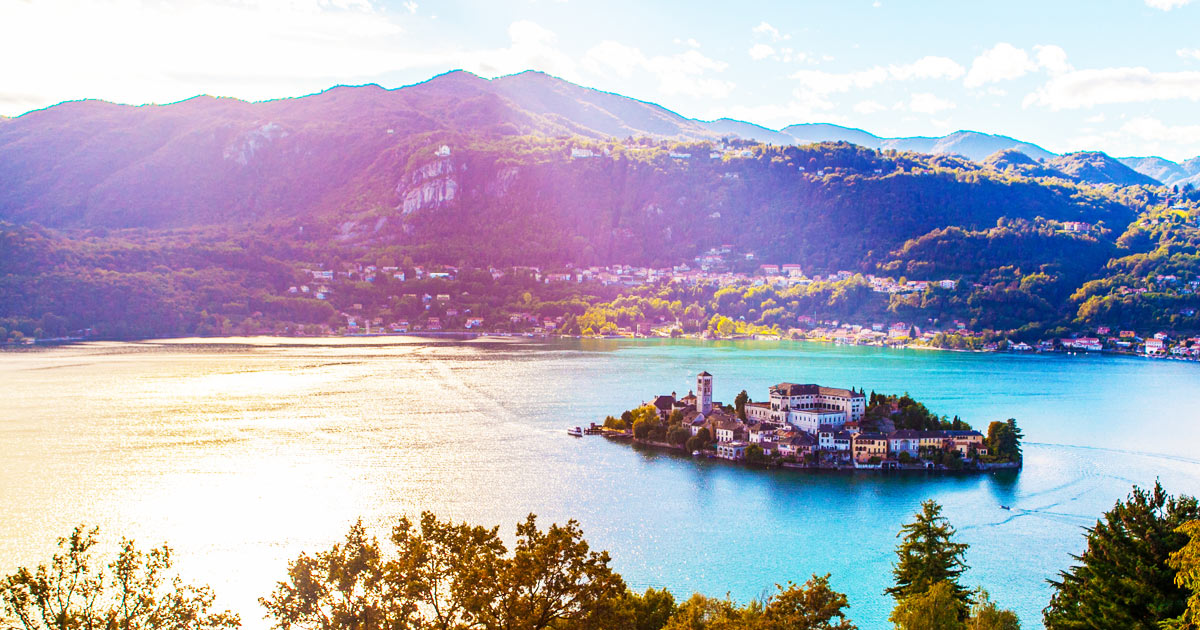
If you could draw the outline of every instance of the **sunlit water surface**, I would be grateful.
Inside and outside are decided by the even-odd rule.
[[[110,545],[122,534],[144,545],[170,542],[184,577],[214,586],[221,605],[238,611],[251,629],[268,626],[256,601],[284,576],[287,559],[332,545],[357,517],[383,536],[398,516],[430,509],[442,517],[498,525],[510,541],[514,524],[532,511],[545,524],[574,517],[593,546],[610,550],[616,567],[633,587],[666,586],[682,598],[694,591],[746,601],[778,583],[831,571],[835,587],[849,594],[853,618],[864,628],[884,628],[891,601],[881,593],[889,583],[896,532],[926,498],[937,499],[970,548],[968,583],[985,585],[1002,604],[1017,610],[1027,627],[1037,627],[1050,592],[1047,582],[1083,548],[1082,529],[1134,486],[1162,481],[1171,492],[1200,494],[1200,365],[1121,358],[987,355],[837,347],[787,342],[742,343],[390,339],[346,340],[239,339],[87,344],[72,347],[0,353],[0,572],[43,560],[75,523],[100,524]],[[1017,417],[1027,436],[1026,468],[1018,474],[944,476],[767,472],[631,449],[599,438],[570,438],[564,430],[633,406],[657,393],[689,390],[691,375],[705,369],[714,374],[716,398],[729,402],[742,387],[760,400],[775,382],[789,380],[912,394],[938,412],[959,415],[979,428],[991,420]]]

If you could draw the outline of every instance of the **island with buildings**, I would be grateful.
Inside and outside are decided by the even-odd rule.
[[[1021,468],[1021,433],[1014,419],[991,422],[985,435],[957,417],[938,416],[907,395],[899,396],[817,385],[783,382],[769,388],[767,401],[754,403],[744,389],[730,406],[713,400],[713,376],[705,371],[696,376],[695,388],[685,396],[659,395],[622,415],[606,417],[601,434],[640,445],[674,450],[700,457],[712,457],[754,465],[791,468],[832,469],[978,471]]]

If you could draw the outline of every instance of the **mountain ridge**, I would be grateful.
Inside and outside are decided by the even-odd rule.
[[[744,139],[773,144],[799,144],[827,141],[846,141],[873,149],[959,155],[978,162],[999,151],[1015,148],[1036,159],[1045,161],[1060,156],[1034,143],[999,134],[960,130],[941,136],[882,137],[860,128],[817,122],[795,123],[777,130],[753,122],[724,118],[709,120],[689,118],[656,103],[573,83],[533,69],[489,80],[459,68],[413,84],[388,89],[375,83],[355,85],[338,85],[307,95],[257,101],[201,95],[168,104],[127,105],[92,99],[68,101],[10,118],[0,117],[0,122],[19,121],[27,116],[76,103],[104,104],[130,108],[191,106],[206,101],[247,105],[286,104],[349,90],[360,90],[386,94],[408,91],[441,90],[452,85],[479,93],[491,91],[543,119],[545,133],[567,133],[596,138],[646,135],[657,137],[714,140],[731,135]],[[1178,163],[1155,156],[1114,158],[1131,169],[1167,185],[1200,185],[1200,156]]]

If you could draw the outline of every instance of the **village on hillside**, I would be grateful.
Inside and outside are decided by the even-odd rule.
[[[794,468],[912,470],[986,470],[1021,467],[1020,434],[1014,421],[990,423],[987,436],[958,419],[938,418],[908,396],[867,395],[859,390],[783,382],[769,388],[767,402],[751,402],[744,390],[732,407],[713,400],[713,376],[705,371],[696,376],[695,389],[678,398],[675,392],[658,396],[618,418],[609,416],[602,427],[594,425],[592,431],[639,444],[745,463]]]

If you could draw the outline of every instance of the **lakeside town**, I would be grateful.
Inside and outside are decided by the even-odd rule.
[[[637,321],[586,334],[601,337],[687,337],[713,339],[790,339],[853,345],[1020,352],[1103,352],[1200,361],[1200,335],[1176,335],[1160,330],[1114,329],[1108,326],[1032,342],[991,339],[987,331],[972,329],[968,322],[846,321],[799,315],[794,326],[738,333],[709,329],[688,332],[680,319],[660,318]],[[382,276],[401,284],[415,280],[441,280],[452,284],[463,271],[484,271],[495,281],[508,276],[524,276],[540,284],[589,284],[633,288],[665,283],[691,287],[802,287],[822,282],[843,282],[861,277],[873,293],[889,296],[918,296],[931,288],[952,291],[968,281],[952,279],[927,280],[887,277],[841,270],[830,274],[805,275],[799,264],[763,264],[748,272],[724,269],[731,249],[727,246],[713,249],[696,258],[695,268],[686,264],[660,269],[622,265],[565,268],[553,271],[529,266],[467,270],[451,266],[430,267],[416,266],[406,271],[397,266],[355,265],[343,270],[304,269],[312,283],[290,286],[287,292],[327,300],[342,282],[375,282]],[[345,326],[322,326],[310,333],[334,335],[365,335],[449,332],[453,331],[541,336],[581,336],[585,331],[570,328],[567,315],[541,315],[532,311],[517,311],[486,318],[471,308],[472,296],[449,293],[398,293],[393,300],[419,306],[420,316],[390,320],[365,313],[361,303],[338,313]],[[1155,278],[1159,289],[1185,296],[1200,295],[1200,280],[1185,281],[1169,275]],[[1072,221],[1069,230],[1090,230],[1089,225]],[[1147,287],[1123,288],[1130,293],[1146,293]],[[1196,312],[1188,308],[1180,314],[1191,318]],[[746,260],[753,260],[754,254],[746,253]]]
[[[826,386],[783,382],[769,388],[766,402],[752,402],[744,389],[731,406],[713,400],[713,375],[705,371],[696,376],[695,387],[684,396],[661,394],[618,417],[608,416],[602,426],[595,423],[587,430],[578,427],[569,431],[573,435],[598,434],[643,445],[761,466],[842,470],[902,470],[981,471],[1021,468],[1020,433],[1015,420],[991,422],[986,436],[958,418],[939,417],[906,395],[899,397]]]

